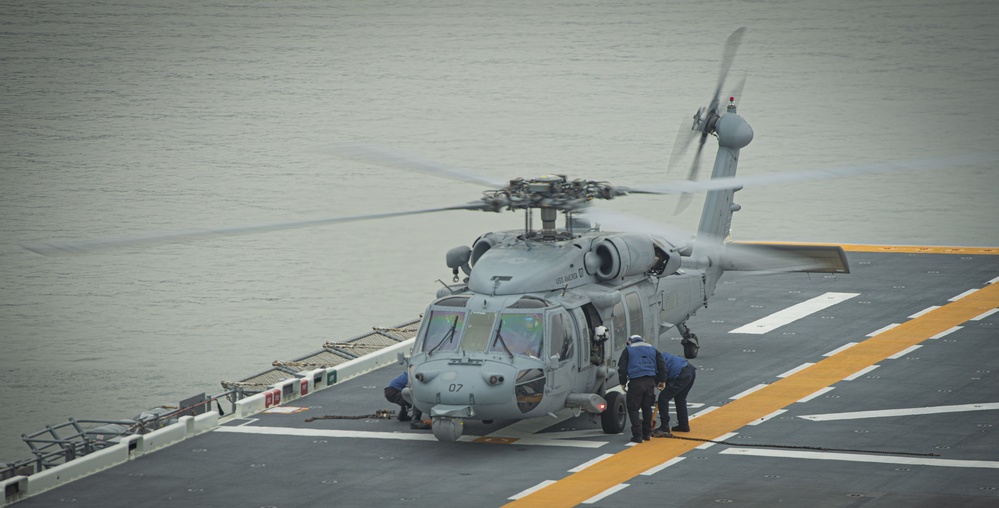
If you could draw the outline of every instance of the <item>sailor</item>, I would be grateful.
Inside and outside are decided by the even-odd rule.
[[[411,421],[410,426],[413,429],[423,430],[430,429],[430,425],[422,421],[422,412],[417,408],[408,403],[401,394],[402,390],[409,384],[408,371],[405,371],[391,382],[384,390],[384,396],[389,402],[400,405],[400,410],[398,417],[398,421]],[[412,406],[412,417],[408,413],[408,409]]]
[[[671,437],[671,430],[675,432],[690,432],[687,403],[687,396],[694,382],[696,374],[696,367],[688,362],[685,358],[668,353],[663,351],[660,355],[666,365],[667,375],[667,383],[665,389],[661,389],[658,399],[658,408],[660,416],[661,425],[652,436],[659,437]],[[677,425],[670,429],[669,400],[674,400],[677,416]]]
[[[653,405],[655,401],[655,389],[664,387],[666,379],[666,367],[663,359],[652,345],[644,342],[640,335],[632,335],[628,340],[628,345],[621,354],[618,365],[620,383],[627,393],[626,402],[632,430],[632,442],[640,443],[651,439],[653,420]],[[640,419],[639,410],[642,414]]]

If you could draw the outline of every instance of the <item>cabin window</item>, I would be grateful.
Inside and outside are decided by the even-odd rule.
[[[464,328],[464,311],[455,311],[433,310],[427,319],[426,330],[423,338],[421,351],[426,352],[451,351],[456,350],[461,340],[462,332]]]
[[[554,356],[558,356],[559,361],[567,360],[573,357],[574,353],[574,343],[575,335],[573,332],[572,323],[568,320],[568,316],[563,313],[559,313],[552,316],[551,327],[551,342],[550,355]]]
[[[627,338],[626,321],[624,306],[621,302],[617,302],[613,308],[613,330],[614,334],[613,338],[616,350],[625,347]]]
[[[644,321],[641,303],[639,295],[635,292],[630,292],[625,296],[629,317],[630,334],[635,335],[644,335]],[[649,339],[644,337],[642,338]]]
[[[534,312],[528,313],[518,313],[506,312],[500,315],[499,327],[489,342],[489,352],[507,353],[518,355],[540,358],[544,333],[543,314]]]

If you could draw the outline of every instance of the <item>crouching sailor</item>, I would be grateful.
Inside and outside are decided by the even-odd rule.
[[[404,372],[394,379],[384,390],[384,396],[389,402],[400,405],[398,417],[400,421],[411,421],[410,425],[411,429],[426,430],[432,427],[422,420],[422,412],[417,408],[408,403],[402,395],[402,391],[409,383],[408,372]],[[412,408],[412,417],[407,413],[410,408]]]
[[[685,359],[663,351],[661,355],[666,366],[667,374],[667,383],[665,389],[661,389],[658,399],[658,408],[662,424],[653,435],[657,437],[670,437],[672,432],[690,432],[687,403],[687,396],[694,382],[696,374],[696,368]],[[669,402],[672,398],[675,404],[678,424],[670,429]]]

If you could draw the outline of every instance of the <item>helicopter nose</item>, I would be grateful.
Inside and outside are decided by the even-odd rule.
[[[420,406],[459,408],[469,408],[465,417],[488,418],[500,407],[514,404],[514,382],[517,373],[516,369],[506,365],[488,363],[484,365],[448,365],[447,368],[436,369],[425,366],[414,372],[413,397]]]

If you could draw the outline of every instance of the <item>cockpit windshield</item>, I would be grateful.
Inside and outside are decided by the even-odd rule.
[[[457,349],[461,339],[461,334],[464,329],[465,310],[454,311],[450,310],[433,310],[428,320],[421,350],[424,352],[453,351]]]
[[[491,342],[489,352],[508,352],[514,355],[530,356],[540,358],[544,334],[544,315],[540,312],[505,312],[500,315],[500,326],[497,332],[498,337]]]
[[[421,351],[433,354],[437,352],[462,350],[468,352],[487,352],[540,358],[544,339],[544,313],[539,309],[508,309],[501,313],[435,309],[431,311],[422,342]]]

